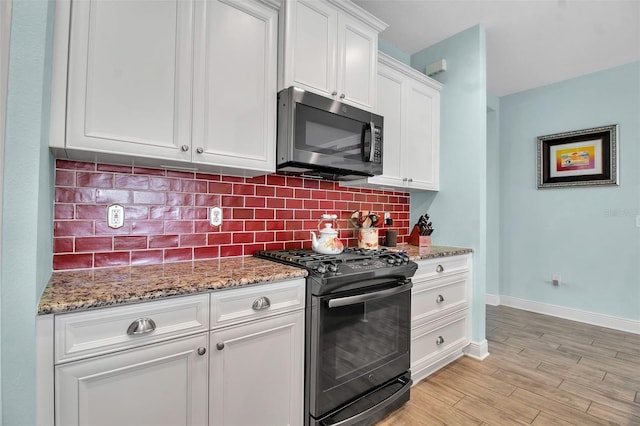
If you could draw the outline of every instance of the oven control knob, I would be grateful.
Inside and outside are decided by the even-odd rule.
[[[338,265],[331,263],[328,267],[331,272],[337,272],[338,270]]]
[[[392,266],[394,263],[394,259],[390,257],[390,258],[387,259],[387,263],[391,264]]]
[[[317,268],[318,273],[324,274],[323,273],[327,272],[328,269],[326,265],[324,264],[319,264]]]

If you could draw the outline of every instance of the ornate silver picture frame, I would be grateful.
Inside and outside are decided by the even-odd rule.
[[[537,137],[537,188],[545,188],[575,186],[618,185],[618,124],[560,133]]]

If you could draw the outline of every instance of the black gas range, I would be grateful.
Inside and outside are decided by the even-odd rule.
[[[409,259],[406,251],[381,249],[377,250],[369,250],[347,247],[341,254],[321,254],[308,250],[288,250],[258,251],[254,255],[261,258],[272,260],[289,265],[303,267],[309,271],[308,286],[307,290],[314,295],[322,295],[355,289],[371,285],[369,280],[384,277],[411,278],[417,269],[417,264]]]
[[[370,425],[409,400],[411,386],[410,361],[411,278],[417,269],[417,264],[410,260],[406,252],[387,250],[366,250],[347,248],[342,253],[334,255],[319,254],[309,250],[293,250],[261,251],[254,254],[258,257],[308,269],[305,324],[305,426],[336,425]]]

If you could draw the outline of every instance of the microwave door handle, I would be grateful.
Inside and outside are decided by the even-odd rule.
[[[366,162],[373,162],[375,153],[374,147],[373,134],[373,130],[375,126],[373,122],[369,122],[369,123],[365,125],[365,131],[363,137],[363,160]]]
[[[411,282],[400,286],[380,291],[345,297],[328,300],[328,308],[341,307],[366,302],[395,295],[408,290],[412,287]]]

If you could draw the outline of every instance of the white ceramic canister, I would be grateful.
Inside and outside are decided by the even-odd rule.
[[[370,228],[360,228],[358,236],[358,248],[374,250],[378,249],[378,228],[368,227]]]

